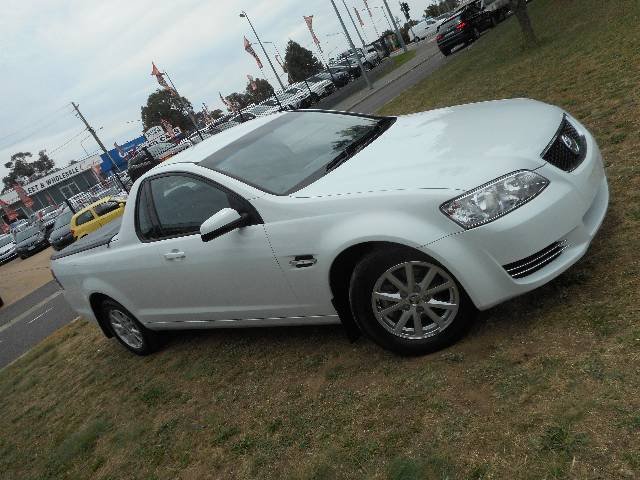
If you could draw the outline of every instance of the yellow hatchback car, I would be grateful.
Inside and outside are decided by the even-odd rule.
[[[119,217],[123,214],[126,202],[124,199],[108,196],[84,208],[73,215],[70,225],[73,236],[77,240],[98,229]]]

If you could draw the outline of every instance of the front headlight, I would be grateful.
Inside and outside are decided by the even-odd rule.
[[[523,205],[535,197],[545,189],[549,183],[548,179],[534,172],[526,170],[521,170],[501,177],[467,192],[441,205],[440,210],[452,220],[464,228],[469,229],[491,222]]]

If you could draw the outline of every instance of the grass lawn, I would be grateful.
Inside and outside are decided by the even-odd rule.
[[[393,57],[392,58],[393,65],[388,73],[396,69],[402,65],[416,56],[416,50],[410,50],[406,52]]]
[[[510,19],[452,58],[441,70],[385,107],[384,113],[403,113],[465,102],[510,97],[532,97],[565,107],[588,126],[598,138],[605,157],[612,194],[610,212],[588,255],[565,275],[537,291],[481,314],[468,337],[448,350],[429,356],[407,360],[387,353],[365,340],[348,344],[340,327],[206,332],[171,336],[164,350],[146,359],[129,355],[113,341],[104,339],[95,326],[80,320],[58,332],[0,373],[0,477],[10,479],[194,479],[198,478],[313,479],[595,479],[640,478],[640,108],[640,3],[636,0],[535,0],[529,7],[542,45],[534,51],[521,50],[516,19]]]

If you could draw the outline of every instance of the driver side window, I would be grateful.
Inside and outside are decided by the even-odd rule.
[[[165,238],[190,235],[199,233],[200,227],[205,220],[222,209],[231,207],[230,195],[214,185],[191,176],[175,174],[158,177],[149,180],[150,194],[145,197],[150,200],[151,205],[144,201],[139,202],[137,219],[139,223],[139,232],[147,239],[159,240]],[[140,225],[149,222],[157,223],[157,228],[153,229]],[[153,238],[146,237],[150,234]]]

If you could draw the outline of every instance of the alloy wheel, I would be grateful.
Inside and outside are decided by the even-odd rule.
[[[114,332],[125,344],[134,349],[141,349],[144,344],[142,333],[134,320],[122,311],[113,309],[109,311],[109,320]]]
[[[460,304],[460,293],[454,278],[442,268],[434,264],[422,261],[408,261],[390,268],[379,277],[374,286],[371,298],[373,312],[380,325],[393,335],[406,339],[424,339],[435,336],[445,330],[455,320]]]

